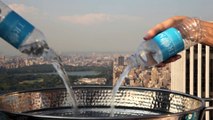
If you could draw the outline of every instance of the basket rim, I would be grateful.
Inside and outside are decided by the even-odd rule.
[[[162,118],[182,116],[190,114],[197,113],[198,111],[199,115],[204,110],[205,106],[205,102],[202,98],[184,93],[178,91],[163,89],[153,88],[135,87],[123,86],[118,89],[120,90],[126,90],[124,89],[133,90],[140,90],[157,92],[168,93],[183,96],[185,97],[194,99],[201,103],[201,104],[198,108],[191,110],[183,112],[171,113],[166,114],[162,115],[149,115],[143,116],[125,117],[126,120],[127,119],[135,119],[154,118]],[[41,118],[60,119],[80,119],[78,120],[85,119],[92,119],[96,120],[111,119],[109,120],[118,119],[118,120],[125,119],[122,117],[66,117],[58,116],[40,115],[31,115],[24,113],[17,113],[6,111],[5,111],[0,108],[0,112],[7,113],[19,116],[23,116],[35,118]],[[0,94],[0,99],[4,96],[9,96],[9,95],[26,93],[35,92],[47,91],[58,90],[66,90],[66,88],[62,87],[58,87],[56,88],[48,88],[31,90],[27,90],[12,92]],[[101,89],[112,90],[112,86],[73,86],[73,89],[94,89],[96,90]]]

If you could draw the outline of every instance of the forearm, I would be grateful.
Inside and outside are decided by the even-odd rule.
[[[199,41],[203,44],[210,45],[208,46],[213,46],[213,22],[201,21],[202,36],[201,41]]]

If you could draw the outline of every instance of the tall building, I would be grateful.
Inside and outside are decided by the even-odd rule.
[[[124,56],[119,56],[118,59],[118,66],[124,66]]]
[[[213,96],[213,48],[210,47],[209,60],[206,60],[206,50],[205,46],[202,45],[202,55],[200,55],[201,57],[201,68],[198,67],[198,59],[199,59],[198,55],[198,51],[197,47],[194,47],[194,53],[195,51],[194,60],[194,76],[193,74],[194,82],[194,86],[193,94],[196,96],[198,96],[200,90],[201,98],[205,98],[205,96],[206,92],[208,93],[210,98],[212,98]],[[190,52],[188,49],[187,53],[186,64],[186,92],[189,93],[190,93],[190,59],[190,55],[189,57]],[[206,75],[206,67],[210,68],[209,69],[209,74],[208,78],[210,83],[206,83],[207,76]],[[209,116],[211,120],[213,119],[213,112],[210,112],[210,116]],[[206,84],[210,85],[209,86],[209,91],[206,91],[206,88]],[[198,74],[199,70],[201,73],[201,77],[199,78]],[[206,66],[207,63],[205,62],[209,62],[209,66]],[[213,105],[212,101],[210,104],[211,107]],[[199,84],[201,84],[200,87],[201,89],[199,90]],[[200,79],[201,79],[201,83],[199,83],[199,79]]]
[[[181,53],[182,58],[176,62],[175,61],[172,65],[171,72],[172,73],[171,78],[171,86],[172,90],[175,90],[188,93],[189,94],[200,97],[201,98],[213,98],[213,48],[211,47],[206,46],[202,45],[197,45],[193,47],[192,47],[184,52]],[[210,114],[206,114],[206,120],[212,120],[213,118],[213,112],[210,112]],[[213,102],[210,102],[210,106],[213,106]]]

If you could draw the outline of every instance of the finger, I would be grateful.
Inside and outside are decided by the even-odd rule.
[[[164,64],[168,64],[169,63],[174,62],[181,58],[181,56],[180,55],[176,55],[163,62]]]
[[[157,34],[163,31],[172,26],[174,22],[173,19],[169,19],[165,21],[159,24],[158,24],[150,30],[149,30],[147,34],[144,38],[146,40],[148,40],[155,36]]]
[[[183,16],[176,16],[171,18],[170,18],[161,23],[156,25],[156,26],[149,30],[147,34],[144,38],[144,40],[148,40],[155,36],[157,34],[169,28],[174,26],[176,24],[181,21],[185,18],[187,17]]]
[[[160,68],[161,67],[165,67],[167,65],[165,63],[161,63],[155,66]]]
[[[164,67],[168,64],[172,62],[174,62],[182,57],[180,55],[176,55],[163,62],[155,66],[158,67]]]

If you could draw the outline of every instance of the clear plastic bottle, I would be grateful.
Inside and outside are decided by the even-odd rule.
[[[14,11],[12,10],[5,4],[1,1],[0,2],[0,37],[20,51],[28,55],[36,57],[40,57],[44,55],[42,54],[45,54],[45,51],[49,51],[49,48],[45,40],[45,36],[44,35],[41,31],[36,28],[31,24],[24,19]]]
[[[21,52],[34,57],[41,57],[48,61],[52,63],[54,67],[62,79],[64,83],[68,93],[70,97],[70,100],[68,97],[68,101],[73,105],[74,114],[76,113],[77,107],[77,101],[68,76],[63,66],[60,56],[59,56],[55,53],[53,49],[49,48],[48,43],[47,45],[46,39],[43,33],[19,15],[14,11],[12,10],[5,4],[0,0],[0,37],[4,39],[5,41],[9,43]]]
[[[129,57],[128,61],[131,67],[136,67],[140,66],[145,70],[158,64],[166,60],[180,52],[194,45],[199,41],[202,39],[202,33],[200,25],[200,20],[199,20],[195,18],[188,18],[184,20],[181,23],[174,27],[172,27],[158,34],[150,40],[142,42],[135,53]]]

